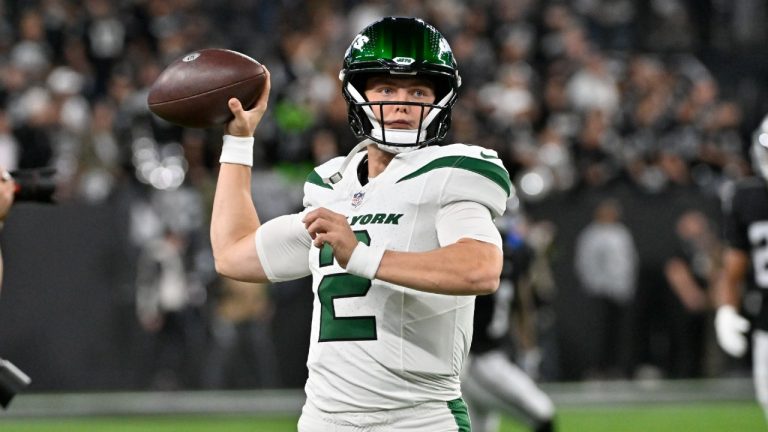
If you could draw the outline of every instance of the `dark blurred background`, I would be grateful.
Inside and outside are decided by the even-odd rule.
[[[354,144],[337,75],[348,43],[362,27],[386,15],[418,16],[435,25],[450,41],[464,82],[453,115],[451,140],[497,149],[513,177],[519,197],[499,224],[511,249],[527,244],[529,267],[516,304],[517,324],[507,348],[526,370],[542,382],[592,379],[687,378],[744,375],[749,365],[725,358],[712,336],[711,278],[719,270],[719,202],[734,181],[752,174],[748,152],[751,134],[768,111],[767,3],[759,0],[576,0],[284,1],[208,0],[43,0],[0,2],[0,164],[10,170],[53,166],[57,171],[57,204],[16,203],[1,235],[6,271],[0,307],[0,355],[13,361],[33,377],[32,391],[302,387],[313,296],[308,280],[272,285],[243,284],[216,277],[207,234],[222,131],[177,128],[151,115],[145,105],[149,86],[166,65],[194,49],[217,47],[239,50],[269,67],[273,82],[271,109],[258,131],[252,190],[263,221],[300,208],[303,181],[312,166],[349,151]],[[614,258],[616,272],[596,281],[591,265]],[[678,284],[680,272],[688,272],[697,284]],[[601,241],[616,247],[606,258]]]

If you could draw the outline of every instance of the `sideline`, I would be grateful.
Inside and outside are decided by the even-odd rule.
[[[267,415],[280,416],[298,416],[305,399],[304,390],[239,390],[235,391],[124,392],[90,393],[22,393],[15,398],[7,410],[0,410],[0,424],[4,418],[104,416],[207,414]],[[545,383],[540,385],[552,398],[558,407],[589,407],[668,403],[742,401],[755,401],[751,378],[729,378],[698,380],[590,381],[570,383]]]

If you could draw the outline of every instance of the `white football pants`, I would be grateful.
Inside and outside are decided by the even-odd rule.
[[[427,402],[406,408],[371,412],[339,413],[329,413],[318,410],[309,400],[304,405],[298,424],[298,432],[452,432],[471,432],[466,404],[461,398],[450,402]]]
[[[477,355],[470,355],[462,376],[462,394],[468,405],[473,432],[493,432],[498,430],[501,412],[520,420],[528,426],[534,426],[552,419],[555,412],[554,404],[548,396],[535,384],[533,380],[511,361],[505,353],[496,350]]]

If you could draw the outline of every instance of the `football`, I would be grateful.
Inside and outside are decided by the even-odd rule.
[[[167,121],[180,126],[192,128],[205,128],[222,125],[233,118],[228,106],[228,100],[233,97],[238,98],[246,110],[253,106],[264,89],[266,77],[264,68],[259,62],[248,56],[235,51],[224,49],[203,49],[188,54],[175,61],[165,68],[150,88],[148,99],[148,104],[150,111]]]

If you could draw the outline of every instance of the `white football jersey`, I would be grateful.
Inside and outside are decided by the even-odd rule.
[[[335,261],[330,247],[317,248],[312,246],[309,255],[309,267],[313,276],[314,303],[308,366],[307,395],[319,409],[330,412],[371,411],[406,407],[425,401],[442,400],[447,401],[460,397],[460,372],[471,342],[474,297],[441,295],[422,292],[378,280],[373,281],[346,273]],[[455,144],[439,147],[430,147],[396,155],[382,174],[361,186],[356,169],[367,152],[358,153],[346,169],[340,182],[331,186],[322,182],[321,178],[331,176],[339,167],[343,158],[336,158],[315,169],[306,180],[304,205],[309,209],[323,207],[345,215],[360,241],[372,245],[384,246],[387,250],[416,252],[433,250],[440,246],[436,228],[436,214],[442,206],[461,201],[474,201],[488,208],[492,217],[502,214],[511,191],[509,176],[495,152],[476,146]]]

